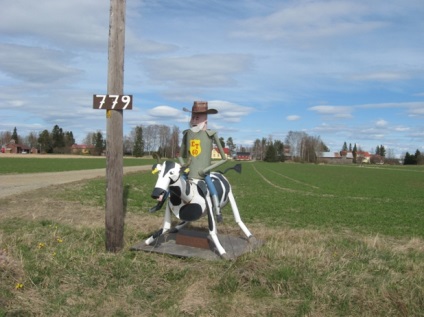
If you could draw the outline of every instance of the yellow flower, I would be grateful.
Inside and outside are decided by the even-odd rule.
[[[45,244],[40,242],[39,244],[38,242],[38,248],[40,249],[46,246],[45,245]]]
[[[16,289],[22,289],[23,288],[23,284],[21,283],[16,283],[15,288]]]
[[[63,241],[63,239],[59,238],[57,238],[57,242],[60,243],[64,242]]]
[[[53,257],[56,256],[56,252],[53,252],[52,255]]]

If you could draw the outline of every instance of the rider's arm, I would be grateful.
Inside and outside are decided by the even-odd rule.
[[[184,158],[187,158],[188,154],[187,147],[187,130],[183,131],[183,136],[181,145],[180,150],[180,154],[178,157],[178,159],[181,165],[184,165],[185,163]]]
[[[208,132],[211,137],[213,137],[214,141],[216,144],[218,148],[219,152],[221,156],[221,160],[209,166],[202,170],[203,175],[207,174],[208,173],[213,169],[223,164],[227,161],[227,158],[220,142],[218,135],[215,131],[211,131],[209,130]]]

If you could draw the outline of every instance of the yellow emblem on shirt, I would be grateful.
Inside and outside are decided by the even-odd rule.
[[[200,139],[194,139],[190,141],[190,148],[189,150],[191,155],[195,157],[199,155],[200,155],[201,151]]]

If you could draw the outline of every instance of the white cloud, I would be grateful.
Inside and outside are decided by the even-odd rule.
[[[388,122],[382,119],[379,120],[375,122],[376,126],[382,128],[382,127],[386,127],[388,124]]]
[[[352,114],[353,109],[352,107],[344,106],[338,106],[322,105],[320,106],[316,106],[308,108],[308,110],[310,110],[322,115],[329,117],[338,118],[343,119],[352,118]]]
[[[233,103],[227,101],[217,100],[208,101],[208,107],[212,109],[217,109],[219,113],[219,118],[226,122],[241,122],[242,117],[246,116],[255,111],[253,107],[244,106]]]
[[[285,118],[289,121],[295,121],[300,120],[301,117],[297,115],[290,115]]]
[[[157,107],[150,109],[148,112],[149,115],[155,117],[167,117],[165,118],[172,117],[170,118],[178,117],[182,115],[182,111],[168,106],[157,106]]]
[[[410,129],[409,127],[397,126],[393,129],[397,132],[402,132],[409,131]]]
[[[401,72],[375,72],[373,73],[372,73],[355,74],[351,76],[351,79],[357,81],[384,81],[382,82],[389,81],[397,81],[410,79],[413,75],[411,73]]]

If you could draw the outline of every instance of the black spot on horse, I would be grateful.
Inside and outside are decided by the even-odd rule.
[[[179,212],[179,216],[181,220],[188,221],[194,221],[200,219],[203,213],[202,208],[199,204],[188,204],[183,206],[182,206]]]
[[[170,186],[170,188],[169,188],[171,193],[170,198],[171,204],[175,206],[179,206],[182,202],[181,197],[180,199],[181,194],[181,190],[180,187],[174,186]]]

